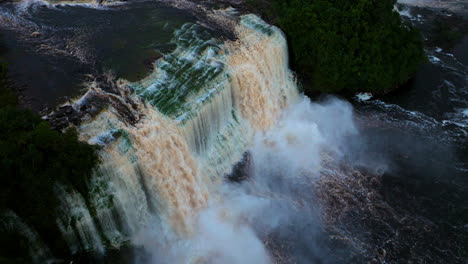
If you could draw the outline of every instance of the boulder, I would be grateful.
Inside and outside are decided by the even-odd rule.
[[[231,172],[227,177],[228,180],[234,182],[241,182],[249,178],[251,173],[251,169],[253,164],[252,157],[250,152],[244,152],[242,160],[235,164]]]

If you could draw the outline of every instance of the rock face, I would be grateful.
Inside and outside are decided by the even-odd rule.
[[[148,69],[153,71],[155,68],[154,69],[155,64],[154,66],[155,61],[156,61],[162,57],[162,55],[157,55],[159,56],[153,56],[146,58],[143,62],[143,63]]]
[[[115,107],[128,123],[132,124],[136,123],[139,118],[136,112],[136,105],[130,97],[131,92],[128,87],[122,87],[113,77],[103,75],[90,80],[95,84],[80,99],[74,102],[69,101],[51,113],[47,107],[40,112],[46,115],[44,118],[49,121],[52,127],[56,129],[65,129],[69,124],[78,125],[83,121],[88,120],[95,116],[102,110],[111,105]],[[217,1],[203,1],[203,2],[184,0],[169,0],[160,2],[166,5],[185,10],[192,14],[205,27],[212,29],[217,38],[231,40],[237,39],[235,31],[236,21],[229,12],[229,10],[218,9],[214,9],[215,4],[217,8],[222,7],[237,6],[242,4],[241,0]],[[104,5],[108,3],[115,2],[114,0],[80,0],[64,1],[48,0],[54,4],[65,3],[69,2],[78,3],[94,2],[100,5]],[[154,70],[154,63],[162,55],[154,55],[141,62],[150,70]],[[42,35],[38,30],[28,34],[30,38],[40,38]]]
[[[245,152],[241,161],[240,161],[233,167],[232,171],[227,177],[228,180],[234,182],[241,182],[248,179],[251,173],[251,169],[253,166],[253,162],[252,157],[250,152]]]
[[[55,129],[63,129],[71,124],[75,125],[79,125],[82,121],[90,119],[109,106],[112,106],[117,109],[120,116],[129,124],[133,125],[139,120],[140,116],[137,112],[137,105],[130,96],[130,91],[125,83],[118,83],[114,81],[112,76],[104,76],[94,79],[91,83],[91,88],[78,100],[72,103],[68,103],[60,107],[55,111],[44,117],[51,125]]]

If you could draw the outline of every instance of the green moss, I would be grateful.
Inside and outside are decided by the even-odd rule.
[[[220,43],[214,40],[208,31],[197,25],[193,24],[185,24],[175,35],[175,42],[178,48],[174,52],[165,56],[157,65],[158,71],[163,77],[155,77],[154,81],[149,87],[141,85],[135,85],[134,88],[138,95],[142,97],[155,107],[162,113],[173,117],[177,116],[185,111],[184,105],[187,101],[187,98],[198,92],[210,82],[214,81],[222,71],[222,66],[212,64],[213,57],[217,57],[220,52]]]
[[[15,93],[8,87],[7,68],[7,64],[0,56],[0,106],[15,105],[17,104],[17,99]],[[1,52],[0,55],[1,56]]]

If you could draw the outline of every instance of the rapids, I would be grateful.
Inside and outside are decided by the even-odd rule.
[[[457,143],[466,153],[466,66],[448,53],[437,49],[426,49],[432,63],[423,67],[441,67],[453,109],[432,106],[442,97],[435,91],[424,102],[418,101],[419,93],[401,98],[367,96],[365,102],[354,102],[354,107],[346,101],[328,97],[312,102],[301,94],[294,74],[289,68],[287,41],[283,33],[254,15],[239,15],[232,9],[187,11],[198,6],[188,1],[169,1],[175,8],[153,2],[116,3],[107,5],[22,1],[17,4],[0,4],[0,22],[9,48],[13,74],[21,85],[36,89],[25,89],[26,96],[37,101],[24,103],[38,110],[45,104],[52,108],[59,102],[67,101],[60,109],[81,115],[67,125],[76,126],[81,140],[100,147],[99,155],[101,162],[89,183],[91,192],[86,197],[61,185],[55,185],[55,192],[60,198],[60,217],[54,219],[71,253],[77,256],[84,252],[104,258],[113,250],[128,247],[142,248],[146,253],[133,259],[134,263],[311,263],[349,263],[353,257],[374,258],[376,246],[392,250],[412,239],[397,234],[408,232],[406,222],[411,222],[413,229],[433,227],[428,219],[406,212],[419,209],[408,201],[409,209],[399,204],[400,185],[379,189],[388,175],[404,175],[413,180],[412,171],[444,178],[466,169],[467,164],[453,154],[452,145]],[[12,212],[1,214],[3,226],[20,232],[32,246],[30,254],[38,264],[55,258],[37,233]],[[248,175],[247,180],[234,183],[226,181],[240,166]],[[401,14],[416,20],[406,8]],[[416,76],[416,84],[427,77]],[[417,4],[421,1],[399,1]],[[21,68],[27,62],[31,69]],[[440,87],[438,81],[430,89]]]

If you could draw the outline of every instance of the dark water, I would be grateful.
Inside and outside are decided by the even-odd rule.
[[[355,151],[388,162],[389,168],[383,178],[383,183],[379,191],[389,205],[406,214],[426,219],[436,227],[420,239],[415,232],[416,242],[410,237],[401,236],[397,249],[392,249],[397,259],[392,263],[405,263],[409,259],[407,251],[414,246],[422,257],[433,257],[439,261],[434,263],[459,263],[464,250],[463,239],[467,237],[468,209],[466,204],[468,176],[468,37],[464,36],[452,49],[439,50],[435,47],[426,48],[429,58],[406,88],[389,95],[366,102],[355,102],[356,110],[361,117],[362,136],[366,147]],[[173,50],[174,46],[171,41],[174,31],[186,22],[193,22],[194,18],[182,11],[161,6],[155,3],[145,2],[99,9],[77,6],[60,6],[55,8],[33,5],[22,11],[9,4],[0,4],[0,29],[9,49],[7,54],[13,79],[17,82],[32,106],[39,109],[46,105],[55,105],[67,97],[77,96],[83,88],[86,74],[99,75],[107,71],[113,71],[116,76],[132,80],[140,79],[150,71],[151,62],[160,56]],[[103,263],[129,263],[133,258],[133,251],[109,251],[107,258],[97,261]],[[377,226],[365,226],[358,232],[369,235],[371,243],[381,243],[380,237],[389,238],[397,232],[386,233]],[[78,256],[82,263],[93,263],[88,255]],[[31,36],[35,32],[39,32],[40,36]],[[436,253],[440,248],[446,253]],[[363,148],[361,143],[355,147]]]
[[[382,185],[379,193],[394,210],[407,216],[419,219],[419,223],[406,226],[393,225],[394,230],[387,233],[378,228],[366,226],[362,232],[372,230],[372,241],[386,250],[389,263],[405,263],[410,260],[420,263],[466,263],[468,256],[467,244],[468,238],[468,207],[466,200],[468,191],[468,36],[463,36],[453,47],[442,49],[437,46],[426,47],[428,62],[421,66],[415,77],[403,88],[391,94],[355,104],[356,110],[361,117],[362,136],[366,147],[357,151],[372,153],[375,160],[384,160],[390,165],[382,179]],[[424,12],[417,26],[423,32],[427,31]],[[379,233],[386,238],[379,240],[374,237]],[[388,246],[385,239],[391,242]],[[426,39],[432,37],[425,34]],[[443,22],[444,16],[439,17]]]
[[[103,7],[98,9],[84,6],[59,6],[53,7],[36,4],[21,9],[10,4],[0,5],[0,29],[8,49],[6,57],[9,62],[12,76],[23,92],[27,104],[38,110],[46,105],[53,106],[63,101],[65,96],[72,97],[78,95],[84,87],[83,83],[87,74],[99,75],[110,70],[115,76],[132,81],[139,80],[151,71],[152,63],[164,54],[171,52],[176,47],[171,41],[175,30],[187,22],[194,22],[194,18],[183,11],[166,7],[156,3],[143,2],[127,5]]]
[[[454,47],[453,52],[453,53],[459,62],[463,63],[464,65],[468,66],[468,51],[467,53],[468,47],[468,36],[464,36],[463,40],[461,41]]]
[[[431,146],[434,151],[443,148],[451,148],[456,155],[452,156],[443,155],[453,160],[461,171],[468,170],[468,75],[468,36],[464,36],[455,43],[454,47],[443,49],[436,46],[426,48],[426,54],[428,58],[428,62],[422,65],[414,77],[403,87],[395,92],[357,105],[358,109],[367,115],[374,116],[376,122],[387,125],[389,129],[398,129],[402,132],[416,136],[418,140],[413,140],[415,145],[418,141],[423,141],[422,145]],[[430,26],[423,22],[415,25],[423,32],[425,28]],[[444,19],[443,15],[437,19]],[[432,37],[424,35],[427,39]],[[406,145],[411,146],[410,141]]]

